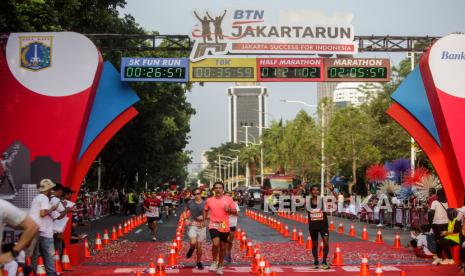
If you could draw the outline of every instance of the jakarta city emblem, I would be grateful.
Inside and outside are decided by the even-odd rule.
[[[48,68],[51,66],[52,58],[52,44],[53,36],[28,36],[26,37],[19,37],[20,53],[20,67],[33,71],[36,71]]]

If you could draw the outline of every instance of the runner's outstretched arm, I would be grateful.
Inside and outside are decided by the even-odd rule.
[[[195,10],[194,13],[194,14],[199,21],[203,21],[202,20],[198,15]]]

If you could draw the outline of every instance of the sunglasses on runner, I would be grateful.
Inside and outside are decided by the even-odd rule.
[[[201,193],[194,193],[194,195],[201,195]]]

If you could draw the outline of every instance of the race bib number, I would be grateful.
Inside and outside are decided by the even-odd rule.
[[[311,211],[310,214],[310,220],[313,221],[322,221],[323,219],[323,213],[320,209],[320,211]]]
[[[157,207],[150,206],[149,209],[148,215],[154,216],[157,217],[159,216],[159,208]]]
[[[218,222],[212,223],[212,224],[213,227],[211,227],[220,231],[224,231],[225,230],[227,226],[226,222],[222,221],[223,222]]]

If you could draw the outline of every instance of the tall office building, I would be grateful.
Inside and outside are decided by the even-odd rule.
[[[267,88],[258,85],[248,84],[244,84],[228,88],[227,92],[229,97],[229,142],[240,143],[246,141],[246,131],[248,134],[248,141],[250,142],[259,143],[259,138],[266,123],[266,108]]]
[[[320,103],[322,99],[327,98],[332,99],[333,97],[333,93],[335,90],[338,83],[336,82],[318,82],[317,85],[317,104],[319,104]]]
[[[374,98],[377,97],[378,93],[383,92],[383,86],[379,83],[372,83],[350,82],[338,84],[333,94],[333,102],[336,107],[345,107],[349,105],[358,106],[369,101]]]

